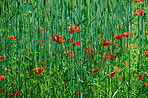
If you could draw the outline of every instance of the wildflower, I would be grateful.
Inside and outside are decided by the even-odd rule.
[[[34,68],[34,71],[36,74],[40,74],[45,71],[41,68]]]
[[[127,61],[126,60],[125,65],[127,65]]]
[[[53,42],[58,42],[56,43],[61,44],[64,39],[64,38],[61,37],[59,33],[59,37],[55,32],[55,35],[53,35]]]
[[[120,75],[121,79],[123,78],[123,75]]]
[[[111,73],[110,75],[111,79],[116,73],[116,71],[115,71]],[[107,71],[106,75],[109,77],[109,73]]]
[[[148,30],[146,30],[146,36],[148,34]]]
[[[75,42],[73,38],[73,41],[72,38],[70,38],[71,42],[73,45],[74,46],[75,46]],[[76,41],[76,46],[80,46],[80,41]]]
[[[68,30],[69,28],[69,33],[71,34],[75,32],[79,32],[80,31],[80,27],[77,26],[73,24],[73,26],[69,26]]]
[[[128,32],[124,32],[123,35],[124,37],[128,37],[129,35],[129,37],[134,35],[133,34],[132,32],[131,34],[130,30],[128,35]]]
[[[13,97],[16,95],[13,93],[12,93],[8,96]]]
[[[64,81],[61,83],[66,84],[66,82]]]
[[[145,54],[148,58],[148,49],[145,50],[146,54]]]
[[[141,1],[137,0],[132,0],[136,3],[141,4],[142,2],[143,1],[145,0],[139,0]]]
[[[68,56],[74,56],[74,51],[70,50],[71,51],[66,51],[66,48],[65,50],[65,54]]]
[[[0,76],[0,80],[2,79],[6,79],[5,78],[4,76]]]
[[[76,95],[80,95],[80,92],[79,90],[77,93],[76,91]],[[82,91],[81,91],[82,94],[84,92]]]
[[[101,44],[102,42],[104,47],[110,45],[108,44],[110,43],[105,41],[107,40],[100,38]]]
[[[42,61],[42,67],[45,67],[44,61]]]
[[[120,35],[115,35],[114,38],[117,39],[122,39],[123,35],[124,34],[118,34]]]
[[[9,96],[11,97],[15,97],[15,94],[18,95],[20,93],[16,91],[18,90],[15,90],[15,93],[11,93]]]
[[[13,37],[10,35],[8,35],[8,38],[11,40],[13,40]]]
[[[44,39],[41,39],[41,42],[44,42]],[[39,41],[40,43],[40,38]]]
[[[118,67],[116,66],[115,65],[114,70],[118,71]]]
[[[135,12],[134,16],[139,16],[139,13],[141,17],[144,13],[144,10],[136,10],[136,14]]]
[[[109,42],[104,42],[103,45],[104,47],[109,45]]]
[[[111,77],[115,76],[113,75],[116,74],[116,71],[115,71],[111,73],[110,77]]]
[[[18,38],[16,36],[8,35],[8,38],[11,40]]]
[[[148,86],[148,82],[144,84],[146,85],[147,88]]]
[[[96,51],[93,49],[91,49],[91,45],[89,45],[89,49],[86,45],[86,49],[88,50],[84,51],[84,52],[88,53],[89,51],[89,53],[94,52]]]
[[[23,72],[21,69],[21,74]],[[19,71],[18,72],[19,74]]]
[[[144,80],[142,79],[143,75],[141,74],[135,76],[138,77],[138,78]]]
[[[19,91],[18,93],[16,89],[15,91],[17,96],[19,93]]]
[[[92,72],[97,73],[95,72],[99,72],[97,71],[99,70],[97,66],[95,69],[92,69]]]
[[[0,56],[0,63],[3,59],[4,61],[4,57]],[[5,59],[6,61],[6,57],[5,55]]]
[[[116,55],[112,55],[112,54],[107,53],[106,52],[105,57],[110,60],[116,59]]]
[[[97,91],[93,89],[92,88],[92,92],[96,93],[95,92]]]
[[[105,43],[107,41],[104,39],[100,38],[101,43]]]
[[[113,44],[114,43],[113,40],[110,40],[110,44]]]

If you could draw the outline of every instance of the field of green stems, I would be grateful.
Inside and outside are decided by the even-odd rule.
[[[148,96],[148,0],[0,0],[0,98],[10,98],[8,97],[17,98],[147,98]]]

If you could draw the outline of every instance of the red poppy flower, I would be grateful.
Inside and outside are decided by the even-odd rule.
[[[40,41],[40,38],[39,41],[39,45],[40,47],[40,42],[41,42],[43,43],[44,41],[44,39],[43,39]],[[36,43],[36,45],[37,45],[37,44]]]
[[[73,38],[73,41],[72,38],[70,38],[71,42],[73,45],[74,46],[75,46],[75,42]],[[80,46],[80,41],[76,41],[76,46]]]
[[[136,10],[136,14],[135,12],[134,16],[139,16],[139,13],[141,17],[144,13],[144,10]]]
[[[23,72],[21,69],[21,74]],[[18,72],[19,74],[19,71]]]
[[[12,93],[8,96],[13,97],[16,95],[13,93]]]
[[[15,97],[15,94],[18,95],[20,93],[16,91],[18,90],[15,90],[16,93],[11,93],[9,96],[11,97]]]
[[[148,49],[145,50],[146,54],[144,55],[148,56]]]
[[[123,75],[120,75],[121,79],[123,78]]]
[[[148,87],[148,83],[145,83],[146,87]]]
[[[130,30],[128,34],[128,32],[124,32],[123,35],[124,37],[128,37],[129,35],[129,37],[134,35],[133,34],[132,32],[131,34]]]
[[[34,68],[34,71],[36,74],[40,74],[45,71],[41,68]]]
[[[92,72],[97,73],[95,72],[99,72],[97,71],[99,70],[97,66],[95,69],[92,69]]]
[[[16,89],[15,91],[17,96],[19,93],[19,91],[18,93]]]
[[[44,42],[44,39],[42,39],[41,42]]]
[[[92,88],[92,92],[96,93],[95,92],[97,91],[93,89]]]
[[[15,36],[12,38],[16,39],[18,37]]]
[[[148,34],[148,30],[147,29],[145,34],[147,35]]]
[[[100,38],[101,43],[105,43],[107,41],[104,39]]]
[[[104,42],[103,45],[104,47],[109,45],[109,42]]]
[[[106,53],[105,56],[107,59],[112,60],[117,58],[116,55],[111,55],[113,54]]]
[[[45,67],[44,61],[42,61],[42,67]]]
[[[8,38],[11,40],[13,40],[13,36],[12,35],[8,35]]]
[[[41,39],[41,42],[44,42],[44,39]],[[39,41],[40,43],[40,38]]]
[[[80,31],[80,27],[77,26],[73,24],[73,26],[69,26],[68,30],[69,28],[69,33],[71,34],[75,32],[79,32]]]
[[[66,48],[65,50],[65,54],[68,56],[74,56],[74,51],[70,50],[71,51],[66,51]]]
[[[55,35],[53,35],[53,41],[59,43],[57,44],[61,44],[64,39],[64,38],[61,37],[59,33],[59,37],[55,32]]]
[[[105,41],[107,40],[100,38],[101,44],[102,42],[104,47],[110,45],[108,44],[110,43]]]
[[[80,92],[79,90],[77,93],[76,91],[76,95],[80,95]],[[82,94],[84,92],[82,91],[81,91]]]
[[[135,76],[138,77],[138,78],[144,80],[142,79],[143,75],[141,74]]]
[[[113,40],[110,40],[110,44],[113,44],[114,43]]]
[[[91,49],[91,45],[89,45],[89,49],[86,45],[86,49],[88,50],[84,51],[84,52],[88,53],[89,51],[89,53],[94,52],[96,51],[93,49]]]
[[[44,64],[44,61],[42,61],[42,64]]]
[[[124,34],[118,34],[120,35],[115,35],[114,38],[117,39],[122,39],[123,35]]]
[[[116,71],[115,71],[111,73],[110,77],[111,77],[115,76],[113,75],[116,74]]]
[[[116,73],[116,71],[115,71],[111,73],[110,75],[111,79]],[[107,71],[106,75],[109,77],[109,73]]]
[[[0,80],[2,79],[6,79],[5,78],[4,76],[0,76]]]
[[[66,84],[66,82],[64,81],[61,83]]]

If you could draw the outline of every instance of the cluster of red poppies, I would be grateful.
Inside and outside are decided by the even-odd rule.
[[[148,49],[146,49],[145,52],[147,54],[145,54],[148,58]]]
[[[12,93],[8,96],[12,97],[16,97],[14,96],[19,94],[20,93],[16,91],[18,90],[15,90],[15,93]]]
[[[133,0],[135,2],[133,3],[143,4],[141,3],[145,0]]]
[[[4,60],[4,57],[0,56],[0,62]],[[5,59],[6,61],[6,57],[5,55]]]
[[[15,40],[17,37],[16,36],[8,35],[8,38],[11,40]]]

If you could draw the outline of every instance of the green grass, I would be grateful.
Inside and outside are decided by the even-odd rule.
[[[146,98],[148,95],[148,87],[144,84],[148,82],[148,76],[144,73],[148,71],[148,58],[145,54],[145,50],[148,49],[148,38],[145,32],[148,30],[148,23],[147,25],[148,17],[148,2],[144,0],[142,4],[137,4],[131,0],[0,0],[0,56],[5,58],[0,61],[0,76],[5,76],[5,79],[0,79],[0,98],[8,98],[11,93],[19,92],[19,94],[14,97],[21,98],[72,98],[103,98],[132,98],[136,97],[141,98]],[[53,37],[55,33],[60,34],[64,41],[60,44],[53,42]],[[121,39],[115,39],[114,36],[118,34],[122,34],[131,31],[134,35],[129,37],[124,37]],[[70,34],[68,28],[68,27],[73,24],[80,27],[80,31]],[[111,44],[105,48],[99,39],[102,38],[108,41],[113,40],[116,44]],[[105,58],[105,53],[110,53],[117,56],[117,59],[110,60]],[[74,38],[75,41],[80,41],[82,46],[73,46],[71,43],[70,38]],[[74,51],[74,57],[66,56],[65,49]],[[110,74],[115,71],[113,67],[117,66],[118,70],[113,77],[107,77],[106,72]],[[42,68],[45,70],[41,74],[37,74],[34,72],[34,68]],[[95,50],[95,52],[87,53],[84,52],[89,45]],[[144,15],[140,16],[134,16],[137,10],[144,10]],[[16,40],[10,40],[7,35],[17,36]],[[143,76],[143,80],[135,76],[141,73]],[[91,70],[96,68],[97,66],[100,70],[95,73]],[[88,58],[94,53],[94,58],[92,59]],[[42,67],[42,61],[44,61],[45,67]],[[120,29],[115,27],[120,24]],[[121,48],[125,46],[127,44],[127,48]],[[44,38],[44,42],[40,41]],[[129,46],[133,43],[133,47]],[[120,75],[124,77],[121,79]],[[76,94],[80,91],[79,95]]]

